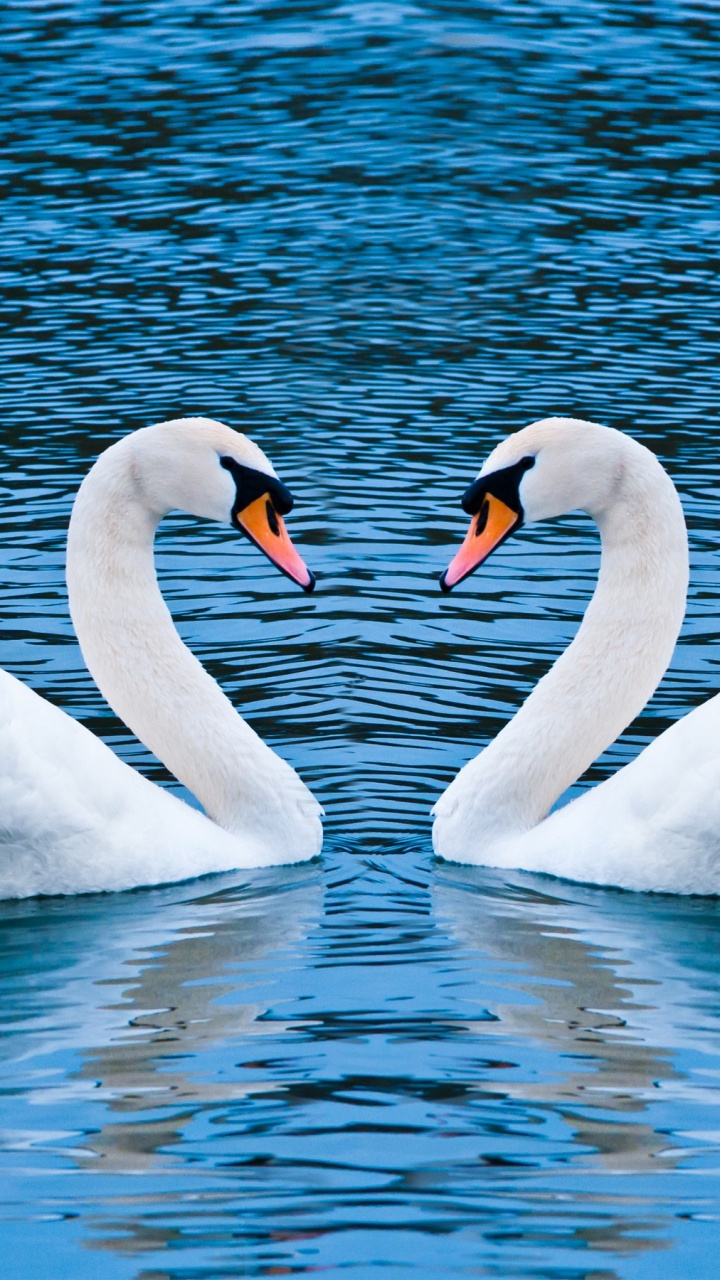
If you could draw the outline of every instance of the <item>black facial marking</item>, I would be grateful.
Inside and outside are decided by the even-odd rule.
[[[478,536],[483,532],[487,524],[489,513],[489,502],[486,496],[483,502],[482,506],[479,511],[478,518],[475,529],[475,535]]]
[[[477,479],[466,490],[461,500],[462,507],[468,514],[474,515],[481,511],[488,495],[494,496],[522,517],[523,513],[519,495],[519,486],[525,472],[535,465],[535,457],[527,456],[513,464]],[[483,528],[487,518],[487,511],[483,523]],[[482,532],[482,528],[478,528],[477,533]]]
[[[273,516],[276,526],[275,512],[285,516],[293,508],[293,497],[285,485],[277,478],[255,469],[241,464],[231,457],[225,456],[220,458],[221,465],[232,474],[236,487],[236,496],[232,509],[232,519],[237,524],[238,514],[258,498],[266,494],[270,497],[273,509]],[[277,533],[280,527],[274,528],[268,513],[268,521],[273,532]]]
[[[269,526],[271,531],[275,536],[279,536],[280,529],[276,512],[271,501],[268,499],[266,502],[266,514]]]

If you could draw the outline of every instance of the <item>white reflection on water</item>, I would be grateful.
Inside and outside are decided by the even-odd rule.
[[[513,996],[491,1006],[498,1019],[489,1034],[549,1051],[552,1072],[519,1071],[503,1085],[508,1099],[534,1100],[562,1115],[573,1128],[573,1140],[599,1157],[601,1167],[621,1174],[650,1173],[658,1156],[669,1169],[686,1156],[701,1156],[716,1148],[714,1133],[698,1134],[690,1147],[655,1118],[655,1109],[693,1100],[713,1108],[720,1099],[712,1094],[720,1079],[720,1015],[716,1001],[720,948],[720,903],[594,890],[530,875],[498,876],[442,867],[432,894],[438,913],[466,949],[475,949]]]

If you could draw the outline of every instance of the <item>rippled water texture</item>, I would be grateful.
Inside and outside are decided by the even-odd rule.
[[[307,778],[328,811],[322,863],[120,895],[0,905],[2,1048],[0,1075],[0,1247],[8,1280],[200,1280],[287,1275],[481,1276],[595,1280],[714,1276],[718,1249],[720,908],[713,902],[622,894],[432,862],[427,810],[458,766],[498,729],[576,628],[598,564],[595,534],[579,517],[525,532],[447,600],[435,581],[466,524],[457,498],[500,435],[546,413],[572,413],[631,430],[660,455],[679,486],[690,523],[693,579],[689,614],[673,666],[648,710],[591,773],[596,780],[720,684],[717,658],[718,310],[720,6],[712,0],[589,0],[362,4],[10,0],[0,8],[3,353],[0,662],[89,725],[160,782],[167,778],[109,712],[84,670],[69,623],[63,579],[64,533],[73,492],[96,452],[130,428],[187,412],[218,416],[255,436],[297,495],[291,531],[321,581],[307,598],[229,531],[174,516],[158,537],[160,578],[182,633],[254,724]]]

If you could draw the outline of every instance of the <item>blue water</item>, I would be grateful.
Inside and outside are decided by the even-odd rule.
[[[690,526],[693,586],[674,665],[648,708],[583,782],[598,780],[720,685],[718,523],[720,9],[710,0],[568,0],[564,3],[201,3],[197,0],[19,1],[0,8],[1,349],[0,663],[91,727],[159,783],[174,784],[107,709],[84,669],[68,619],[63,573],[65,530],[73,493],[97,451],[131,428],[185,413],[216,415],[255,437],[297,496],[290,530],[320,582],[306,598],[232,531],[173,516],[158,536],[159,576],[181,632],[255,727],[304,775],[328,811],[320,863],[117,895],[0,904],[0,1257],[9,1280],[204,1280],[285,1275],[424,1280],[443,1275],[562,1280],[704,1279],[717,1273],[720,1151],[720,904],[635,895],[434,862],[427,811],[458,767],[496,732],[576,629],[597,569],[597,538],[580,516],[524,532],[448,599],[436,581],[466,527],[458,497],[501,435],[547,413],[573,413],[629,430],[659,454],[679,487]]]

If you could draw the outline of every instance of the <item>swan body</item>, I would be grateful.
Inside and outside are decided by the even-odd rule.
[[[136,431],[103,453],[83,482],[74,505],[68,537],[67,573],[70,609],[83,656],[102,693],[134,732],[202,802],[203,814],[137,773],[85,728],[4,671],[0,671],[0,898],[124,889],[226,870],[300,861],[318,854],[321,843],[320,807],[293,769],[263,743],[180,639],[157,585],[152,544],[158,521],[172,509],[236,524],[307,590],[314,581],[287,538],[281,514],[292,502],[266,457],[249,439],[210,419],[183,419]]]
[[[644,707],[669,663],[685,610],[688,575],[687,533],[677,492],[655,456],[635,440],[613,429],[572,419],[547,419],[504,440],[491,455],[463,501],[473,518],[467,538],[441,581],[447,591],[470,572],[519,525],[582,508],[597,522],[603,546],[597,586],[575,639],[492,743],[461,770],[434,807],[434,845],[437,855],[455,861],[541,872],[581,881],[636,890],[708,894],[720,893],[720,694],[669,728],[626,767],[562,808],[549,812],[555,802]]]

